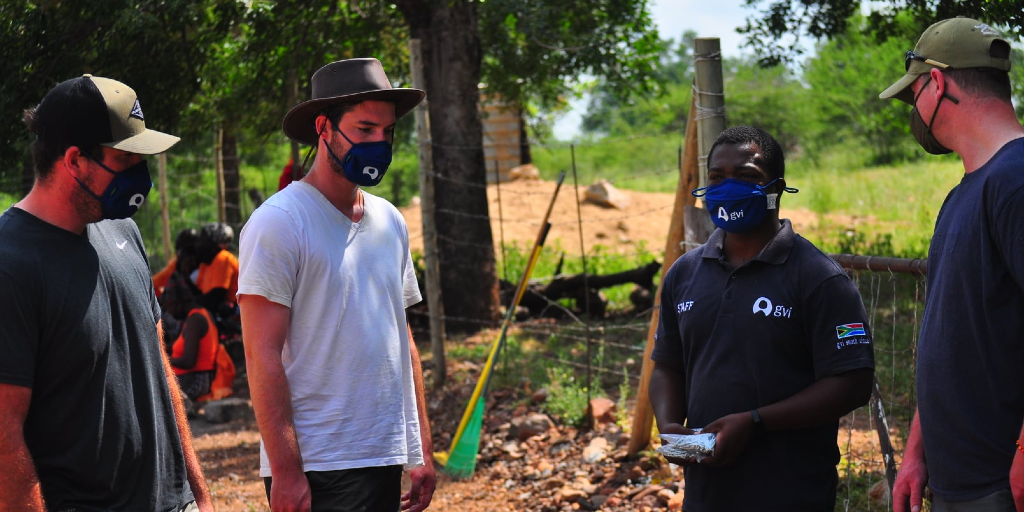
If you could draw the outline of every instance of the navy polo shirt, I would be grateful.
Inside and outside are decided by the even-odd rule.
[[[819,379],[874,365],[872,342],[860,293],[841,267],[805,239],[795,233],[789,220],[783,220],[781,229],[756,258],[739,268],[731,269],[722,251],[726,233],[716,229],[706,244],[681,256],[670,268],[663,283],[660,321],[651,358],[657,362],[682,363],[686,368],[687,426],[700,428],[726,415],[769,405],[794,395]],[[686,469],[686,511],[737,510],[756,504],[758,510],[833,510],[839,458],[837,443],[838,421],[823,427],[787,432],[757,432],[734,466],[723,468],[693,466]]]

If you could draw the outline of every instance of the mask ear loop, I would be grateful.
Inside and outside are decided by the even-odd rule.
[[[314,150],[319,144],[319,138],[323,131],[326,127],[326,122],[321,129],[317,131],[317,144],[311,145],[303,161],[302,165],[302,169],[307,169],[306,165],[310,157]],[[325,111],[321,111],[326,118],[327,115]],[[331,122],[328,116],[327,121]]]

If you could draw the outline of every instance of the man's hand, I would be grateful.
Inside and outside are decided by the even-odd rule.
[[[714,452],[711,457],[704,459],[701,463],[709,466],[720,467],[732,465],[744,451],[753,433],[753,418],[749,412],[744,412],[728,415],[713,422],[703,429],[701,433],[717,433]]]
[[[1017,448],[1010,470],[1010,485],[1016,509],[1019,512],[1024,512],[1024,452]]]
[[[271,485],[270,501],[271,510],[275,512],[309,512],[311,508],[311,491],[308,480],[303,472],[284,472],[278,471],[273,474]]]
[[[924,460],[914,451],[908,449],[905,453],[894,484],[893,494],[893,512],[919,512],[922,508],[922,501],[924,490],[928,480],[927,468]]]
[[[436,474],[432,464],[429,462],[425,465],[414,469],[409,472],[411,483],[410,490],[401,496],[402,503],[401,510],[411,512],[419,512],[425,510],[430,504],[436,485]]]
[[[692,435],[696,433],[693,430],[678,423],[669,423],[659,427],[659,432],[662,434],[669,434]],[[698,463],[695,459],[671,457],[665,456],[665,459],[674,464],[681,466],[688,466]]]

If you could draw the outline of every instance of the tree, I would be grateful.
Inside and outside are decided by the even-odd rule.
[[[752,48],[765,66],[791,61],[801,53],[799,45],[801,37],[808,35],[818,40],[829,38],[845,33],[852,15],[860,11],[860,0],[744,0],[748,7],[767,5],[759,15],[748,18],[746,25],[738,31],[747,35],[745,46]],[[883,41],[894,35],[904,34],[905,25],[898,20],[900,13],[909,13],[915,23],[914,40],[928,26],[940,20],[960,16],[976,18],[991,24],[1005,27],[1014,36],[1020,36],[1024,30],[1024,11],[1018,1],[997,0],[888,0],[871,4],[886,4],[883,8],[872,11],[868,18],[867,26]],[[793,38],[787,43],[782,43],[788,37]]]
[[[496,321],[498,314],[498,285],[486,193],[486,172],[482,144],[482,127],[478,105],[479,85],[486,84],[487,92],[515,105],[556,103],[570,89],[566,81],[586,72],[611,78],[612,89],[624,95],[650,90],[651,74],[655,61],[657,42],[644,0],[567,0],[553,1],[491,0],[483,3],[473,0],[395,0],[395,4],[404,16],[413,38],[421,39],[431,125],[439,250],[448,331],[473,330]]]
[[[173,133],[179,128],[180,114],[198,91],[198,75],[207,57],[208,46],[200,41],[209,28],[204,22],[208,10],[232,3],[227,0],[192,1],[188,0],[97,0],[89,2],[35,2],[28,0],[7,0],[0,3],[0,47],[4,47],[5,57],[0,63],[0,160],[22,164],[0,167],[0,183],[15,183],[22,193],[31,186],[32,174],[28,153],[29,135],[20,120],[22,111],[37,104],[49,89],[64,80],[87,73],[115,78],[131,86],[141,99],[148,126]]]
[[[917,146],[909,135],[908,108],[901,103],[877,98],[880,91],[903,75],[903,67],[895,64],[893,56],[900,55],[910,44],[908,36],[894,36],[883,42],[878,42],[867,27],[867,19],[856,15],[848,22],[846,31],[819,47],[816,57],[808,61],[804,71],[804,81],[811,88],[805,102],[809,111],[809,122],[801,128],[807,133],[813,155],[839,144],[865,146],[869,153],[868,164],[885,164],[919,155]]]
[[[650,94],[639,98],[622,98],[607,79],[601,79],[591,88],[591,97],[587,111],[582,117],[581,128],[586,133],[624,136],[655,133],[684,132],[689,110],[693,76],[693,41],[697,36],[695,31],[686,31],[678,42],[672,39],[660,41],[657,59],[658,65],[652,72],[654,87]]]

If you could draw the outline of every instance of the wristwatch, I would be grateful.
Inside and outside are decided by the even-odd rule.
[[[751,409],[750,413],[753,420],[754,431],[760,431],[764,430],[764,425],[761,416],[756,408],[752,410]]]

